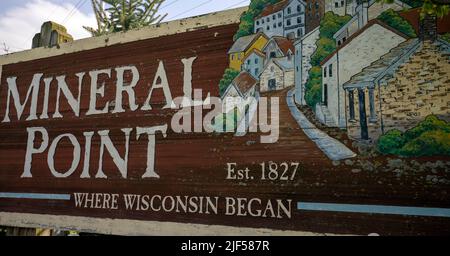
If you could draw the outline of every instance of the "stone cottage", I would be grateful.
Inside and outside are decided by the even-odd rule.
[[[321,62],[322,72],[322,103],[316,106],[316,117],[323,123],[329,126],[335,127],[346,128],[346,123],[345,106],[346,102],[345,93],[342,86],[356,74],[362,71],[362,69],[370,65],[392,49],[408,39],[408,37],[392,28],[377,19],[371,21],[358,32],[354,34],[331,54]]]
[[[272,58],[266,65],[263,72],[260,77],[260,92],[275,91],[284,89],[294,85],[294,64],[292,60],[289,60],[286,56],[281,58]]]
[[[278,58],[287,57],[288,59],[293,61],[293,57],[295,53],[295,48],[292,41],[284,37],[275,36],[270,39],[262,50],[264,53],[266,57],[265,59],[265,63],[267,63],[273,58]]]
[[[351,138],[376,141],[379,136],[392,129],[406,130],[416,125],[428,116],[432,114],[449,121],[450,117],[450,44],[440,39],[435,41],[415,39],[411,39],[401,44],[382,57],[371,65],[365,68],[344,85],[348,100],[346,106],[347,111],[348,133]]]

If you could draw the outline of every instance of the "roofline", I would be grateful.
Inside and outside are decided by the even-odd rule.
[[[329,60],[339,51],[350,43],[354,39],[360,35],[373,25],[377,24],[404,38],[405,40],[410,39],[410,37],[409,37],[403,33],[389,26],[383,22],[377,19],[372,19],[374,20],[369,21],[366,25],[351,36],[342,44],[322,61],[320,63],[321,66],[325,64]]]
[[[248,44],[244,50],[245,51],[233,51],[235,52],[228,51],[227,54],[231,54],[236,53],[243,52],[247,51],[250,47],[252,45],[253,45],[256,40],[261,36],[263,36],[266,40],[270,40],[270,38],[264,33],[260,31],[260,32],[249,35],[247,36],[254,36],[253,40]],[[235,42],[238,40],[239,40],[238,38]]]
[[[253,53],[254,53],[260,56],[261,57],[265,58],[267,56],[264,54],[265,53],[261,51],[255,48],[253,49],[252,50],[248,52],[248,54],[244,56],[243,60],[245,60]]]
[[[266,17],[273,14],[278,12],[282,10],[280,10],[275,12],[273,12],[267,15],[263,16],[261,16],[262,12],[268,7],[272,5],[272,6],[278,4],[282,2],[279,2],[277,3],[265,6],[260,15],[256,16],[255,19],[259,19],[265,17]],[[301,3],[305,6],[307,6],[306,2],[302,0],[296,0],[299,1]],[[292,1],[294,0],[285,0],[288,4]]]
[[[293,44],[294,46],[302,42],[308,37],[310,36],[318,30],[319,30],[320,26],[317,26],[317,27],[313,29],[313,30],[306,34],[302,37],[301,38],[294,41]]]
[[[236,24],[240,22],[240,17],[249,7],[242,7],[234,9],[206,14],[162,23],[153,25],[139,29],[116,33],[108,35],[83,39],[61,44],[60,47],[46,48],[42,47],[0,56],[0,65],[4,65],[33,60],[57,56],[89,50],[136,41],[165,36],[186,32],[232,24]]]

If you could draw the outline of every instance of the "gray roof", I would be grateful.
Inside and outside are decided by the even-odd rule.
[[[258,33],[257,34],[253,34],[248,36],[241,37],[238,39],[236,41],[228,52],[228,54],[240,52],[244,52],[248,47],[254,40],[256,37],[262,35]]]
[[[287,71],[293,69],[294,69],[294,62],[293,57],[290,62],[287,57],[282,57],[284,58],[278,58],[274,59],[274,61],[279,67],[285,71]]]
[[[359,73],[355,75],[347,82],[343,85],[344,89],[348,89],[364,87],[374,87],[375,83],[379,81],[387,76],[393,76],[396,70],[399,66],[407,61],[414,54],[421,44],[421,42],[417,39],[410,39],[400,44],[396,47],[390,50],[387,54],[383,55],[380,59],[374,62],[369,66],[365,68]]]

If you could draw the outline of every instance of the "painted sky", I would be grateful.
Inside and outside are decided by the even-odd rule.
[[[44,21],[51,20],[63,24],[67,28],[69,33],[76,39],[86,38],[91,35],[82,28],[83,25],[95,27],[95,18],[92,9],[90,0],[0,0],[0,55],[9,52],[21,51],[31,48],[32,36],[40,31],[40,27]],[[249,5],[250,0],[166,0],[161,7],[160,12],[168,14],[166,21],[204,14],[217,11]]]

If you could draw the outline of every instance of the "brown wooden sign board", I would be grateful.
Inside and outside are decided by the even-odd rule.
[[[289,89],[260,95],[279,99],[279,136],[275,143],[261,143],[261,139],[270,133],[257,126],[256,132],[238,136],[234,133],[207,132],[201,125],[196,132],[193,127],[208,116],[206,99],[219,96],[219,81],[229,64],[228,53],[239,25],[235,19],[226,23],[150,38],[125,42],[63,54],[2,65],[0,87],[0,162],[0,225],[71,229],[110,234],[183,234],[340,234],[425,234],[446,233],[450,232],[450,220],[442,216],[422,216],[418,214],[391,214],[391,207],[419,207],[427,209],[448,207],[448,186],[423,187],[381,170],[387,159],[370,172],[357,170],[345,161],[333,161],[306,135],[289,109]],[[175,119],[182,109],[171,106],[172,100],[185,96],[193,101],[185,106],[192,120]],[[192,132],[177,132],[175,120],[184,121],[188,128],[192,123]],[[198,99],[201,104],[195,104],[193,92],[201,88]],[[199,116],[195,115],[198,108],[203,109]],[[354,209],[346,212],[338,208]]]

